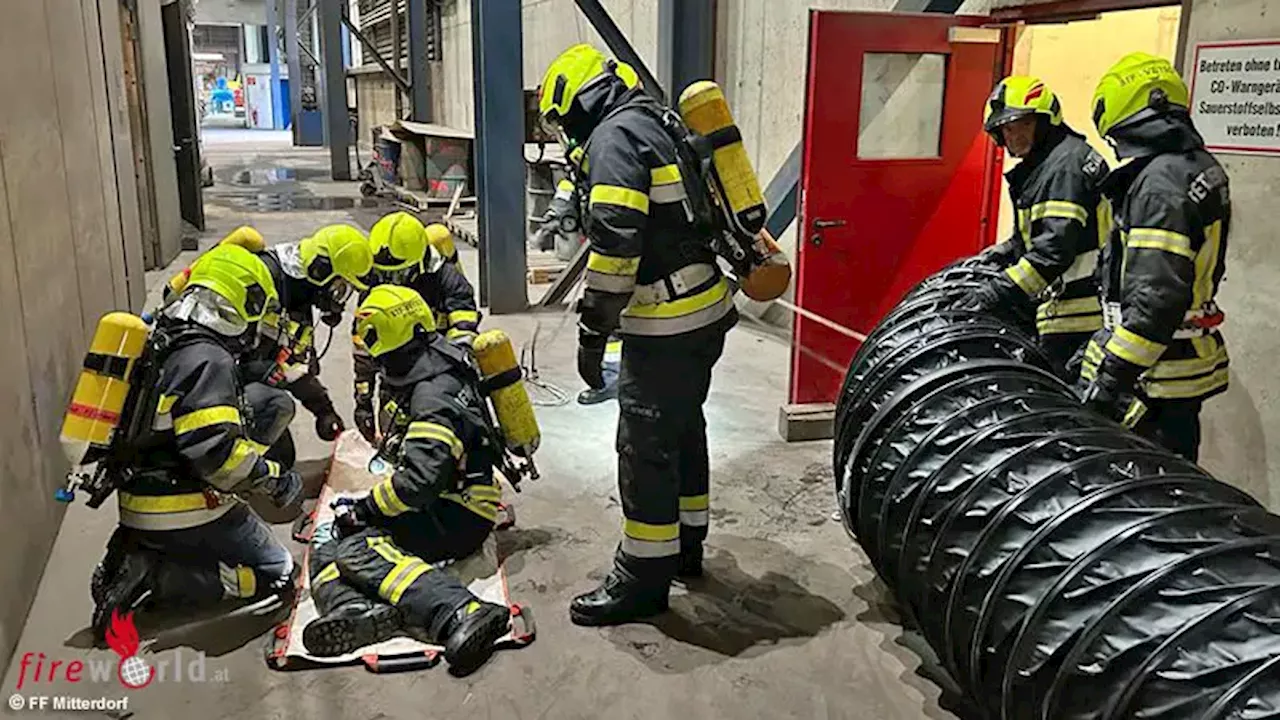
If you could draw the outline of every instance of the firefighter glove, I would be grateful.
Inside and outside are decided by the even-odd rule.
[[[604,388],[606,384],[603,375],[603,364],[608,339],[607,335],[595,332],[584,325],[580,325],[577,361],[579,376],[590,388],[598,390]]]
[[[341,539],[355,534],[368,527],[372,518],[371,512],[367,502],[368,498],[358,499],[347,497],[337,499],[331,506],[335,512],[333,530],[334,539]]]
[[[334,411],[330,411],[320,414],[316,419],[316,433],[323,441],[330,442],[336,440],[337,438],[346,427],[340,417]]]
[[[285,508],[297,501],[302,491],[302,480],[300,474],[295,470],[290,470],[277,477],[268,478],[261,487],[262,491],[268,496],[277,508]]]

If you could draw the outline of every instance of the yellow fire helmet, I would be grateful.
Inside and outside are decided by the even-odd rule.
[[[1174,110],[1188,111],[1190,99],[1187,86],[1169,61],[1146,53],[1136,52],[1122,57],[1103,75],[1096,88],[1093,100],[1093,120],[1100,135],[1106,136],[1116,128]]]
[[[362,291],[369,288],[361,279],[373,269],[373,254],[368,240],[361,231],[349,225],[336,224],[320,228],[314,235],[301,241],[299,248],[302,262],[307,278],[316,285],[325,286],[338,277]]]
[[[417,218],[407,212],[399,211],[386,215],[377,221],[370,232],[370,247],[373,254],[373,267],[381,271],[394,271],[421,264],[426,256],[428,242],[426,229]]]
[[[278,294],[269,270],[260,258],[242,247],[235,245],[216,245],[199,258],[192,267],[187,287],[203,287],[213,291],[229,302],[247,323],[259,322],[266,313],[273,311],[278,307]]]
[[[427,242],[432,247],[446,260],[451,260],[455,258],[457,252],[453,236],[448,227],[439,223],[434,223],[425,227]]]
[[[419,293],[409,288],[392,285],[379,285],[371,290],[355,312],[355,324],[353,341],[374,357],[379,357],[402,347],[411,341],[420,329],[425,333],[433,333],[436,329],[434,315]]]
[[[603,78],[614,74],[630,87],[635,87],[638,82],[635,69],[609,58],[590,44],[579,44],[568,49],[552,62],[544,75],[539,91],[539,111],[541,116],[550,123],[557,124],[560,118],[568,114],[574,101],[583,90]]]
[[[1018,119],[1038,114],[1046,116],[1050,124],[1056,126],[1064,122],[1060,101],[1043,81],[1036,77],[1015,75],[1004,78],[996,86],[987,101],[984,123],[984,129],[994,137],[998,144],[1002,142],[1002,135],[997,131],[1001,126]]]

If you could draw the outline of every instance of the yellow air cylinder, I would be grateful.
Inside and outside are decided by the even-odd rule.
[[[73,465],[81,465],[91,449],[107,450],[110,446],[124,410],[130,387],[130,378],[137,360],[144,352],[150,328],[141,318],[128,313],[113,312],[100,319],[64,418],[60,439],[67,457]]]
[[[260,253],[266,248],[265,240],[259,231],[249,226],[240,226],[223,238],[218,244],[227,244],[240,246],[253,253]]]
[[[530,458],[540,444],[540,431],[530,398],[524,385],[511,341],[507,334],[500,330],[490,330],[480,334],[474,341],[473,349],[476,360],[485,381],[498,423],[503,433],[508,450],[521,457]]]
[[[432,223],[425,228],[428,244],[433,247],[449,262],[457,262],[457,251],[451,231],[444,224]]]
[[[720,197],[726,205],[726,219],[745,237],[755,236],[763,229],[767,213],[764,199],[757,175],[754,170],[722,90],[715,82],[699,81],[688,86],[681,95],[679,101],[680,114],[690,129],[709,139],[714,150],[712,163]]]

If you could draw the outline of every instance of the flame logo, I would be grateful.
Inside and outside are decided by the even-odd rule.
[[[133,613],[119,614],[118,610],[113,610],[109,626],[106,630],[105,638],[108,645],[120,658],[117,671],[119,681],[127,688],[139,689],[149,684],[154,679],[155,669],[151,667],[141,658],[136,656],[140,645],[139,636],[133,618]]]

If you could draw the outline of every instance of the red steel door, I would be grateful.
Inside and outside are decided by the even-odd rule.
[[[999,212],[998,150],[982,130],[983,103],[1001,74],[1005,44],[1002,31],[980,28],[989,18],[930,14],[813,11],[810,16],[810,42],[800,211],[797,241],[798,274],[795,294],[799,305],[865,335],[914,283],[957,258],[972,254],[991,241]],[[858,342],[819,323],[797,316],[794,324],[790,396],[793,403],[833,402]]]

